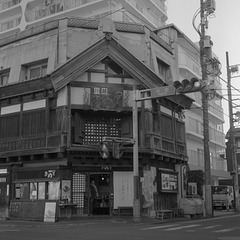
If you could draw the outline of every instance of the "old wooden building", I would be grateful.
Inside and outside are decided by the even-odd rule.
[[[74,215],[113,215],[118,213],[120,209],[131,209],[133,205],[133,147],[131,143],[117,140],[133,138],[133,89],[141,90],[170,85],[178,78],[178,66],[171,47],[154,33],[142,25],[113,22],[107,19],[98,21],[75,18],[65,18],[40,25],[0,40],[0,78],[5,81],[0,88],[0,213],[2,218],[34,219],[43,220],[46,203],[56,203],[56,219],[65,216],[65,208],[75,206]],[[184,190],[182,169],[187,160],[184,123],[181,118],[182,109],[191,107],[192,99],[182,95],[150,99],[138,102],[138,140],[141,204],[141,213],[151,217],[158,208],[166,209],[177,207],[178,199],[183,196]],[[98,193],[94,203],[94,209],[91,213],[90,180],[95,180]],[[102,142],[103,136],[113,140],[105,143],[105,156],[101,155],[103,148]]]

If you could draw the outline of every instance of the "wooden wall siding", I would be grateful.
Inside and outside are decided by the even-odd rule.
[[[61,145],[61,137],[60,133],[56,133],[55,135],[47,136],[47,147],[56,147]],[[62,144],[63,146],[63,141]]]
[[[4,152],[18,150],[20,149],[19,144],[18,138],[17,140],[8,140],[1,142],[0,143],[0,152]]]
[[[170,152],[177,153],[175,151],[174,142],[172,141],[166,140],[162,140],[162,150]]]
[[[24,112],[23,115],[23,122],[22,135],[23,137],[36,135],[45,133],[46,131],[45,114],[45,110],[40,110],[42,111],[37,110],[39,111]]]
[[[180,154],[187,155],[186,151],[186,147],[185,144],[177,144],[176,147],[176,152]]]
[[[65,120],[66,120],[65,114],[66,108],[60,108],[58,109],[53,109],[50,115],[50,119],[46,118],[47,113],[46,109],[37,110],[14,114],[7,116],[2,116],[0,119],[0,152],[9,152],[23,150],[27,150],[44,148],[49,147],[57,147],[65,145],[64,138],[65,137],[61,138],[61,133],[66,134]],[[19,123],[22,122],[22,127]],[[20,122],[20,117],[22,119]]]
[[[10,138],[19,137],[19,125],[20,113],[16,113],[18,114],[13,114],[9,116],[5,116],[4,118],[0,118],[0,142],[2,138],[3,139]]]
[[[22,140],[22,150],[26,150],[30,149],[41,148],[46,147],[46,139],[45,135],[43,136],[39,136],[28,138]]]

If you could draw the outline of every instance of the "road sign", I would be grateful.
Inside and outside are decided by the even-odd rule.
[[[136,100],[138,101],[142,100],[146,100],[155,98],[171,96],[176,95],[176,88],[172,85],[168,86],[164,86],[155,88],[153,88],[145,90],[140,90]]]

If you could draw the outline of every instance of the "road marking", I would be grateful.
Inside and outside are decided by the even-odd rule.
[[[0,232],[17,232],[21,230],[8,229],[0,229]]]
[[[235,230],[232,228],[228,229],[225,229],[214,231],[216,233],[229,232]]]
[[[212,229],[213,228],[223,226],[221,225],[214,225],[210,226],[201,228],[199,229]]]
[[[140,230],[149,230],[160,229],[170,227],[179,226],[179,224],[174,224],[170,225],[162,225],[154,227],[143,228]]]
[[[195,224],[194,225],[190,225],[177,227],[173,228],[165,229],[162,231],[173,231],[183,229],[196,227],[201,225]]]

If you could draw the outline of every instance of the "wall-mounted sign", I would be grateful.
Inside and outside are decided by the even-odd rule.
[[[109,110],[121,110],[123,107],[123,90],[121,89],[109,87],[108,88],[104,87],[93,87],[91,93],[91,101],[90,99],[91,104],[91,108],[96,110],[100,110],[100,109],[104,110],[108,109]]]
[[[56,170],[46,170],[44,173],[44,177],[49,178],[54,178],[56,175]]]
[[[178,192],[178,174],[174,172],[163,171],[159,171],[157,177],[158,191],[163,192]]]

